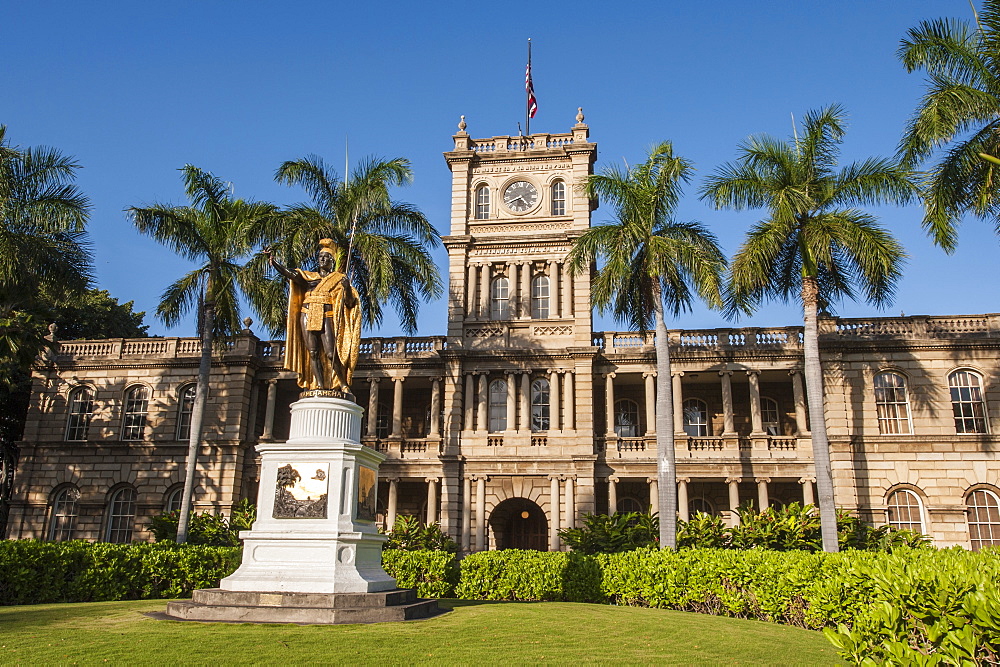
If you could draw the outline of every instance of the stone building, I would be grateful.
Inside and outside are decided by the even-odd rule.
[[[649,334],[593,331],[588,275],[571,276],[563,262],[574,238],[589,227],[595,204],[573,186],[592,172],[597,151],[581,114],[569,133],[472,139],[462,123],[445,158],[453,176],[451,228],[444,241],[448,251],[449,300],[446,336],[364,339],[353,391],[366,412],[362,441],[388,455],[380,470],[379,509],[382,522],[407,513],[439,524],[467,550],[494,548],[560,548],[557,530],[577,524],[584,513],[656,509],[655,360]],[[945,317],[821,318],[821,347],[837,503],[871,522],[921,530],[941,545],[1000,545],[1000,456],[992,422],[1000,413],[1000,314]],[[178,507],[199,350],[197,338],[63,342],[54,361],[37,367],[7,536],[120,541],[150,538],[145,526],[152,515]],[[814,473],[806,407],[800,327],[670,330],[680,517],[699,511],[728,516],[741,504],[764,505],[814,500]],[[214,359],[206,439],[199,457],[195,508],[225,512],[241,498],[256,498],[255,443],[286,438],[297,384],[282,366],[283,342],[260,340],[248,328]]]

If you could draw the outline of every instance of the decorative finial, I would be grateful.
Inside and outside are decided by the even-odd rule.
[[[458,125],[459,130],[463,132],[466,130],[467,126],[464,115],[461,115],[460,119],[460,123]]]
[[[245,327],[242,333],[246,334],[250,334],[252,333],[250,328],[253,323],[253,319],[250,317],[246,317],[243,321]]]
[[[578,113],[576,116],[576,120],[578,124],[582,124],[585,118],[584,113],[583,115],[582,107],[578,107]]]

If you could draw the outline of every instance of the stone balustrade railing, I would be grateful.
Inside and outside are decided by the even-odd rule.
[[[739,349],[800,349],[802,342],[802,327],[787,327],[785,328],[750,328],[728,329],[686,330],[672,330],[668,332],[670,345],[676,351],[716,351]],[[653,346],[655,342],[655,335],[651,332],[644,333],[632,332],[594,332],[592,344],[608,353],[630,352],[642,347]]]
[[[534,134],[530,136],[499,136],[486,139],[468,139],[468,149],[474,152],[482,153],[505,152],[511,152],[552,148],[559,148],[573,144],[573,134]]]

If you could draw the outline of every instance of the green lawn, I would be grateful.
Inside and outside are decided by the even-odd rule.
[[[165,610],[165,601],[116,602],[0,607],[0,664],[100,663],[232,664],[237,663],[363,663],[394,664],[420,662],[457,663],[520,663],[555,662],[804,664],[837,662],[835,651],[821,633],[767,623],[651,609],[564,603],[486,603],[452,600],[441,603],[454,611],[428,620],[368,625],[319,626],[212,624],[158,620],[145,616],[145,612]]]

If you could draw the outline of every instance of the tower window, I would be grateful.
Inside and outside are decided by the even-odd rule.
[[[497,379],[492,382],[489,386],[489,394],[488,398],[489,402],[489,432],[500,432],[506,430],[507,426],[507,384],[505,380]]]
[[[475,192],[475,212],[474,217],[478,220],[488,220],[490,216],[490,191],[488,185],[480,185]]]
[[[554,216],[561,216],[566,214],[566,189],[564,181],[556,181],[551,187],[551,214]]]
[[[550,386],[548,380],[541,378],[534,380],[531,386],[531,430],[534,432],[547,431],[550,427]]]
[[[505,277],[499,277],[493,280],[491,287],[491,319],[496,320],[510,320],[510,299],[509,280]]]
[[[549,277],[542,275],[538,275],[533,278],[531,282],[531,317],[534,319],[547,319],[550,315],[550,288]]]

